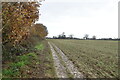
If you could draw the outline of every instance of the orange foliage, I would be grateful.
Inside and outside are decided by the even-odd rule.
[[[36,2],[3,2],[2,5],[2,21],[3,27],[2,31],[3,37],[2,41],[3,39],[3,45],[4,43],[8,43],[10,42],[14,44],[15,45],[20,42],[21,39],[25,39],[23,37],[28,35],[25,34],[29,33],[29,31],[31,24],[33,24],[37,19],[38,21],[39,15],[38,7],[40,4]]]
[[[47,37],[48,32],[46,26],[45,26],[42,24],[34,24],[31,28],[31,33],[34,35],[36,35],[40,37],[41,38],[45,38],[46,35]]]

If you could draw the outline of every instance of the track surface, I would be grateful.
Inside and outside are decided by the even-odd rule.
[[[83,75],[78,71],[77,67],[75,67],[73,63],[72,64],[72,60],[71,62],[66,55],[54,44],[49,42],[48,43],[51,49],[53,57],[55,69],[56,69],[56,73],[58,78],[69,78],[67,72],[66,73],[66,68],[68,69],[71,74],[72,76],[73,74],[73,78],[78,78],[83,79]],[[61,57],[63,62],[65,63],[66,67],[64,67],[63,64],[62,65],[58,56],[59,55]]]

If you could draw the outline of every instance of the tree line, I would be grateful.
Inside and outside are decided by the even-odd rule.
[[[48,33],[47,28],[46,26],[40,23],[39,24],[35,24],[35,23],[39,18],[39,11],[38,6],[39,8],[41,4],[38,2],[2,2],[2,28],[0,30],[2,34],[2,46],[3,54],[2,52],[3,60],[3,61],[14,58],[15,56],[23,54],[26,52],[28,52],[30,47],[37,42],[35,40],[34,38],[36,38],[40,40],[41,40],[45,39],[45,35],[46,37]]]
[[[110,38],[101,38],[97,39],[97,38],[94,34],[90,39],[89,34],[85,34],[83,38],[78,38],[73,36],[75,35],[71,34],[68,36],[65,35],[65,32],[62,32],[64,33],[57,35],[59,36],[53,36],[52,38],[50,37],[46,37],[49,39],[71,39],[84,40],[120,40],[119,38],[114,38],[116,39]]]

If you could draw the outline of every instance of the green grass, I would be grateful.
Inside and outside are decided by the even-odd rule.
[[[2,79],[2,70],[0,73],[0,80]]]
[[[26,61],[25,63],[25,61],[20,61],[16,63],[12,63],[10,66],[13,68],[19,68],[23,66],[25,66]]]
[[[18,73],[17,68],[16,70],[14,69],[15,70],[11,69],[4,70],[6,69],[3,70],[3,75],[7,75],[8,77],[8,75],[14,77],[19,75],[19,71]]]
[[[35,53],[29,53],[21,56],[17,56],[17,59],[19,59],[15,62],[13,62],[9,64],[9,68],[7,69],[3,69],[3,70],[2,73],[3,71],[3,76],[11,77],[15,77],[19,76],[20,70],[20,69],[26,65],[31,64],[31,60],[33,59],[37,59],[37,57]]]
[[[3,68],[2,73],[3,76],[1,76],[5,79],[10,78],[33,78],[31,77],[38,78],[53,78],[57,75],[55,75],[53,60],[52,55],[50,49],[46,40],[42,40],[44,41],[41,41],[35,46],[29,49],[33,49],[29,51],[31,51],[31,52],[23,54],[24,55],[16,56],[14,60],[15,61],[9,61],[5,63]]]
[[[39,57],[34,53],[30,53],[26,55],[30,57],[36,59]]]
[[[58,46],[66,55],[70,60],[74,62],[75,66],[77,66],[79,71],[83,73],[86,77],[91,78],[114,78],[118,77],[118,43],[116,40],[115,42],[113,41],[95,40],[61,40],[63,39],[58,40],[52,39],[54,40],[50,40],[48,41],[52,42]]]
[[[44,60],[45,72],[45,76],[49,78],[56,78],[57,77],[56,73],[55,72],[54,64],[52,54],[49,47],[47,46],[46,46],[44,52],[44,57],[45,55]],[[47,45],[49,44],[45,44]],[[58,79],[54,79],[56,80]]]
[[[44,45],[42,43],[38,43],[35,47],[35,49],[39,50],[43,50],[44,49]]]

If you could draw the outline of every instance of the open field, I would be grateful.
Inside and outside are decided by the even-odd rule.
[[[53,43],[62,50],[69,59],[70,60],[71,60],[78,69],[79,71],[83,73],[83,75],[87,77],[88,78],[117,78],[118,76],[118,42],[116,41],[112,41],[96,40],[67,40],[63,39],[65,40],[59,39],[49,39],[48,41],[52,42]]]

